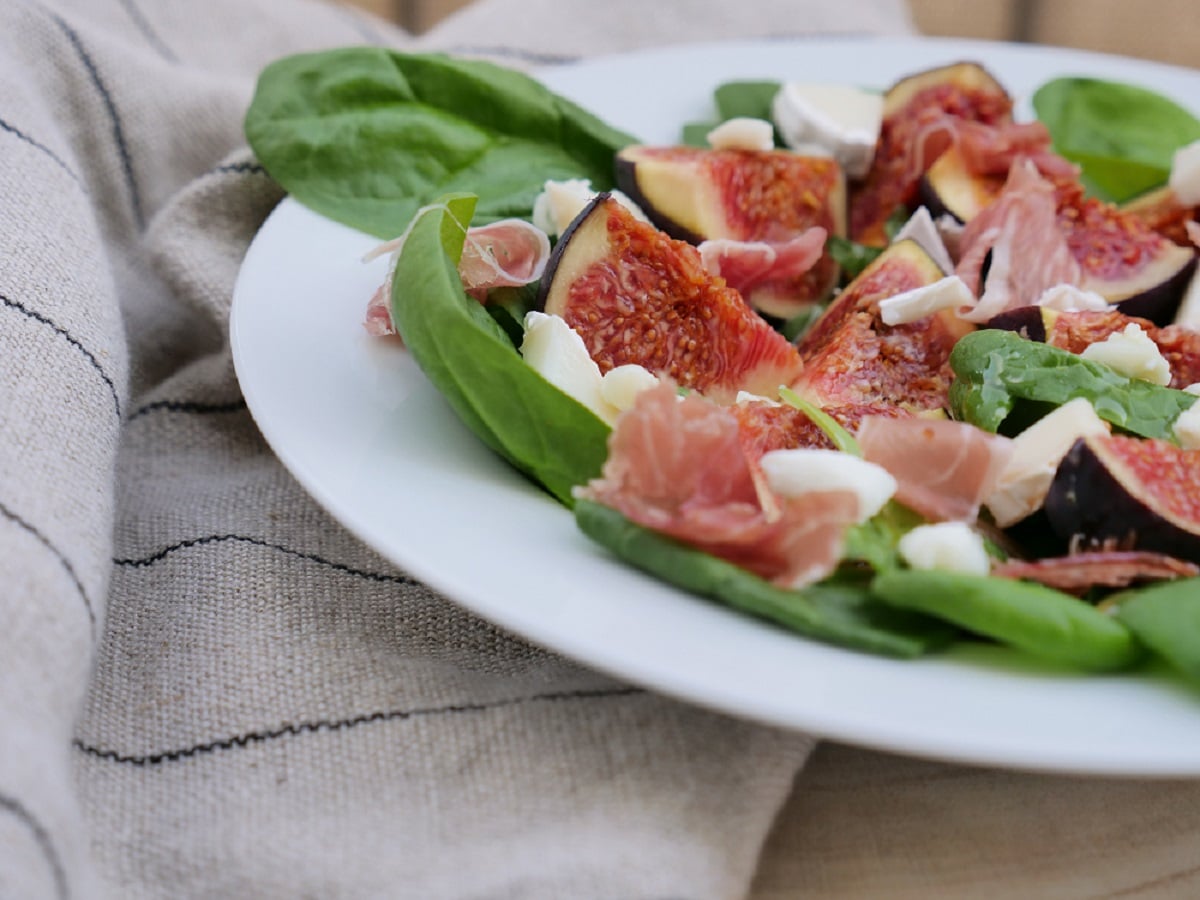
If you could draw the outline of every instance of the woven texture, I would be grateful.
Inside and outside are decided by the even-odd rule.
[[[265,446],[240,395],[229,352],[227,320],[239,259],[282,192],[244,150],[241,122],[259,68],[278,55],[366,41],[405,48],[418,42],[354,11],[300,0],[14,0],[0,5],[0,690],[0,898],[172,897],[732,898],[746,895],[768,829],[813,741],[698,710],[611,680],[500,632],[398,571],[346,533],[306,496]],[[796,33],[798,2],[741,3],[736,21],[716,2],[636,4],[484,0],[420,41],[422,46],[471,48],[520,65],[671,40]],[[910,26],[898,3],[862,1],[834,4],[807,28],[896,33]]]

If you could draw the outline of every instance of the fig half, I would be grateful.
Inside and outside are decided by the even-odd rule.
[[[804,156],[790,151],[709,150],[700,148],[629,146],[618,152],[614,169],[618,187],[632,198],[658,227],[674,237],[695,244],[720,238],[748,242],[783,243],[818,225],[834,236],[846,234],[846,192],[844,174],[832,158]],[[758,310],[785,320],[825,297],[835,285],[840,271],[827,251],[810,270],[801,276],[769,281],[749,291],[746,299]]]
[[[542,279],[539,297],[544,312],[562,317],[579,335],[603,374],[624,364],[636,364],[723,403],[743,390],[774,398],[780,386],[790,384],[803,368],[797,349],[747,305],[739,293],[705,270],[698,250],[639,220],[607,194],[599,194],[571,224],[555,246]]]
[[[1200,564],[1200,453],[1185,450],[1164,441],[1119,435],[1081,437],[1061,462],[1045,500],[1044,513],[1057,535],[1075,546],[1151,551]]]

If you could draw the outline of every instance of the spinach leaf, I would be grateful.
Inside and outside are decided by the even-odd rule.
[[[549,383],[523,361],[505,332],[480,303],[466,296],[456,267],[476,199],[470,195],[451,195],[419,212],[399,253],[394,272],[391,308],[394,323],[420,368],[473,432],[486,444],[569,506],[573,503],[569,489],[598,475],[605,458],[609,427],[585,407]]]
[[[1081,166],[1084,182],[1091,192],[1109,202],[1121,202],[1166,182],[1175,150],[1200,138],[1200,120],[1170,99],[1144,88],[1099,79],[1075,77],[1055,79],[1039,87],[1032,100],[1037,116],[1049,129],[1056,151]]]
[[[721,84],[714,91],[713,99],[717,114],[713,119],[688,123],[683,126],[681,140],[685,146],[708,148],[707,134],[723,122],[739,117],[746,117],[773,121],[772,102],[781,85],[776,81],[735,81]],[[783,142],[776,131],[775,140],[776,146],[782,146]]]
[[[404,54],[379,48],[357,47],[286,57],[263,70],[245,120],[246,137],[263,166],[295,199],[332,219],[386,239],[399,234],[418,209],[446,193],[468,191],[478,194],[477,220],[482,223],[505,217],[529,217],[534,199],[546,179],[589,178],[596,189],[613,187],[613,153],[633,140],[525,75],[487,63],[433,55]]]
[[[875,577],[870,587],[875,596],[889,604],[942,618],[968,630],[1043,658],[1090,670],[1104,671],[1128,667],[1142,656],[1141,646],[1125,626],[1082,600],[1038,584],[944,571],[922,570],[895,570]]]
[[[954,630],[931,618],[895,610],[873,600],[862,580],[827,581],[797,590],[781,588],[733,564],[638,525],[611,508],[582,499],[575,506],[576,523],[583,532],[623,560],[669,583],[818,640],[895,657],[914,657],[946,645],[954,637]]]
[[[1200,679],[1200,578],[1189,578],[1175,581],[1164,582],[1113,596],[1107,602],[1116,604],[1116,616],[1148,647],[1177,669],[1194,679]]]
[[[858,243],[837,235],[829,235],[826,246],[830,255],[843,271],[843,281],[849,281],[856,277],[872,263],[878,256],[882,254],[885,248],[870,246]]]
[[[955,417],[991,432],[996,432],[1010,415],[1023,420],[1080,396],[1088,400],[1101,418],[1130,433],[1177,443],[1172,426],[1179,415],[1196,401],[1196,396],[1122,375],[1111,368],[1050,345],[1025,339],[1013,332],[998,330],[979,330],[959,339],[950,355],[950,364],[957,378],[950,387],[950,402]]]
[[[772,110],[772,101],[782,85],[777,81],[735,81],[719,85],[714,92],[714,100],[720,120],[724,121],[739,117],[747,117],[773,121]]]

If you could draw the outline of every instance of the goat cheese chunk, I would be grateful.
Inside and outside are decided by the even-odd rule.
[[[1042,506],[1059,464],[1078,438],[1107,434],[1109,428],[1085,398],[1075,398],[1054,410],[1013,438],[1011,455],[997,479],[995,489],[984,501],[998,526],[1004,528],[1024,519]]]
[[[849,491],[857,496],[859,507],[859,523],[864,522],[880,511],[897,490],[897,480],[882,467],[851,454],[829,449],[797,448],[770,451],[762,456],[760,462],[769,488],[782,497],[798,497],[808,493],[826,491]]]
[[[918,526],[900,538],[897,549],[904,560],[914,569],[939,570],[981,575],[987,575],[990,570],[990,559],[981,536],[963,522],[955,521]]]
[[[1091,344],[1080,354],[1082,358],[1107,365],[1121,374],[1164,386],[1171,382],[1170,364],[1162,355],[1157,346],[1137,323],[1129,323],[1124,330],[1112,334],[1104,340]]]
[[[747,117],[736,117],[726,121],[707,133],[706,139],[713,150],[727,150],[731,149],[759,151],[766,151],[774,149],[774,127],[770,121]]]
[[[1172,426],[1173,433],[1183,449],[1188,450],[1195,450],[1200,449],[1200,400],[1179,415]],[[1200,393],[1192,390],[1197,385],[1189,385],[1186,390],[1191,393]]]
[[[1168,181],[1168,185],[1178,202],[1184,206],[1193,206],[1200,205],[1200,141],[1196,141],[1176,150],[1173,156],[1172,165]]]
[[[878,305],[880,317],[884,324],[891,326],[911,323],[945,309],[969,308],[975,304],[976,298],[960,277],[951,275],[930,284],[906,291],[880,301]]]
[[[815,145],[839,161],[848,178],[862,178],[870,170],[883,118],[883,95],[850,86],[790,82],[784,84],[773,99],[772,116],[783,139],[789,147],[804,152]]]
[[[561,235],[597,194],[588,179],[568,179],[563,181],[548,180],[544,183],[543,190],[535,199],[532,212],[533,225],[552,237]],[[639,221],[648,222],[648,218],[632,199],[618,190],[609,191],[610,196],[631,212]]]
[[[599,417],[611,425],[620,411],[603,397],[602,378],[598,365],[590,357],[582,338],[560,317],[531,310],[524,319],[524,335],[520,350],[525,362],[556,387],[590,409]]]

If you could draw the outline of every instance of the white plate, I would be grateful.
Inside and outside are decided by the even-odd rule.
[[[383,276],[385,261],[359,262],[375,240],[319,217],[289,199],[267,221],[248,252],[235,291],[231,325],[234,361],[249,408],[270,445],[308,491],[364,542],[465,607],[529,639],[635,683],[736,715],[876,748],[957,761],[1064,772],[1143,775],[1200,775],[1200,693],[1168,679],[1152,677],[1086,677],[1034,666],[994,647],[916,661],[893,661],[810,642],[665,586],[614,562],[575,530],[570,514],[495,458],[461,425],[401,348],[369,339],[361,327],[364,305]],[[541,73],[547,83],[646,141],[672,142],[682,121],[707,116],[711,88],[725,79],[758,77],[838,81],[882,86],[923,67],[965,59],[982,61],[1020,98],[1048,77],[1086,72],[1154,87],[1184,103],[1200,96],[1200,73],[1092,54],[962,41],[815,39],[671,48],[588,62]]]

